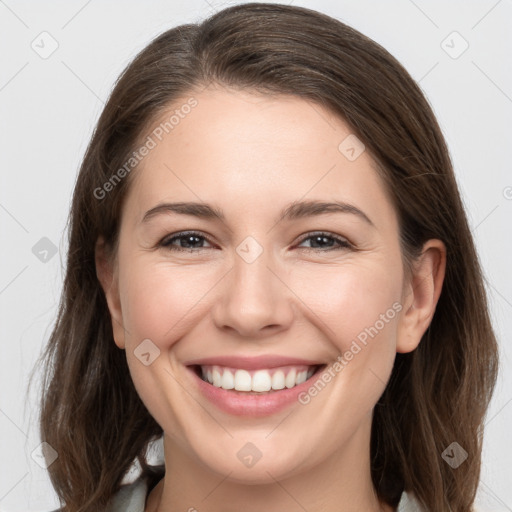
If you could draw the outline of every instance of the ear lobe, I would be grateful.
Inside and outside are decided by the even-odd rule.
[[[120,349],[125,349],[125,330],[123,324],[118,282],[117,267],[110,256],[105,243],[104,239],[101,235],[96,242],[95,251],[96,274],[104,292],[111,318],[112,323],[113,335],[116,344]]]
[[[402,302],[404,306],[399,326],[396,351],[400,353],[410,352],[417,348],[423,335],[431,323],[442,289],[446,268],[446,249],[444,244],[441,240],[433,239],[426,242],[423,247],[422,253],[414,265],[410,282]]]

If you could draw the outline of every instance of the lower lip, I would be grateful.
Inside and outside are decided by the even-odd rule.
[[[259,395],[233,391],[214,386],[202,380],[196,373],[193,367],[187,367],[188,371],[193,375],[197,386],[202,394],[211,402],[223,411],[236,416],[258,417],[271,415],[276,413],[295,403],[298,404],[298,395],[308,389],[316,380],[324,367],[322,367],[306,381],[290,389],[286,388],[285,389]]]

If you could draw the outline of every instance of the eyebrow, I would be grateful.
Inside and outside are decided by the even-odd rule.
[[[314,200],[294,202],[286,206],[280,213],[278,217],[278,221],[287,220],[294,220],[307,217],[331,213],[340,213],[356,215],[370,225],[374,227],[376,226],[364,212],[355,206],[341,201],[329,201],[329,202]],[[225,222],[225,216],[222,210],[206,203],[190,202],[178,202],[174,203],[161,203],[152,208],[145,213],[141,223],[145,223],[158,215],[172,213],[192,216],[205,219],[213,219]]]

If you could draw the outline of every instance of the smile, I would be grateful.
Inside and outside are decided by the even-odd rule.
[[[298,405],[298,395],[312,385],[322,370],[326,368],[328,364],[319,364],[318,362],[278,357],[227,357],[213,358],[192,361],[188,361],[185,366],[191,377],[193,386],[206,401],[222,411],[231,415],[248,418],[265,417],[279,412],[293,405]]]
[[[250,370],[225,367],[217,365],[203,365],[196,367],[200,369],[198,373],[202,380],[216,387],[226,390],[233,390],[248,393],[263,393],[287,389],[291,389],[301,384],[313,376],[315,372],[319,369],[320,365],[304,366],[306,365],[294,366],[286,366],[268,369]]]

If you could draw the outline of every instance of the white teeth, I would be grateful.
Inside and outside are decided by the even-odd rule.
[[[303,383],[313,375],[315,368],[302,366],[298,367],[284,367],[280,369],[249,371],[242,369],[237,370],[218,366],[209,366],[205,367],[201,367],[202,379],[217,387],[220,387],[227,390],[232,390],[250,392],[268,392],[272,390],[281,390],[287,388],[289,389]]]
[[[300,384],[306,381],[307,371],[302,371],[297,374],[296,380],[296,384]]]
[[[252,381],[251,376],[249,372],[245,370],[237,370],[234,377],[234,384],[235,390],[240,391],[252,391]]]
[[[296,370],[294,369],[292,369],[288,374],[285,379],[285,384],[287,388],[291,388],[295,386],[296,382]]]
[[[212,372],[213,384],[213,385],[217,387],[221,387],[222,382],[222,378],[220,372],[215,367]]]
[[[285,385],[285,376],[283,371],[281,370],[277,370],[272,377],[272,389],[277,390],[279,390],[284,389]]]
[[[235,385],[233,373],[230,371],[224,371],[223,374],[222,379],[222,383],[221,387],[227,390],[234,389]]]
[[[269,391],[272,386],[272,380],[269,373],[265,370],[261,370],[256,372],[252,378],[252,390],[259,392]]]

